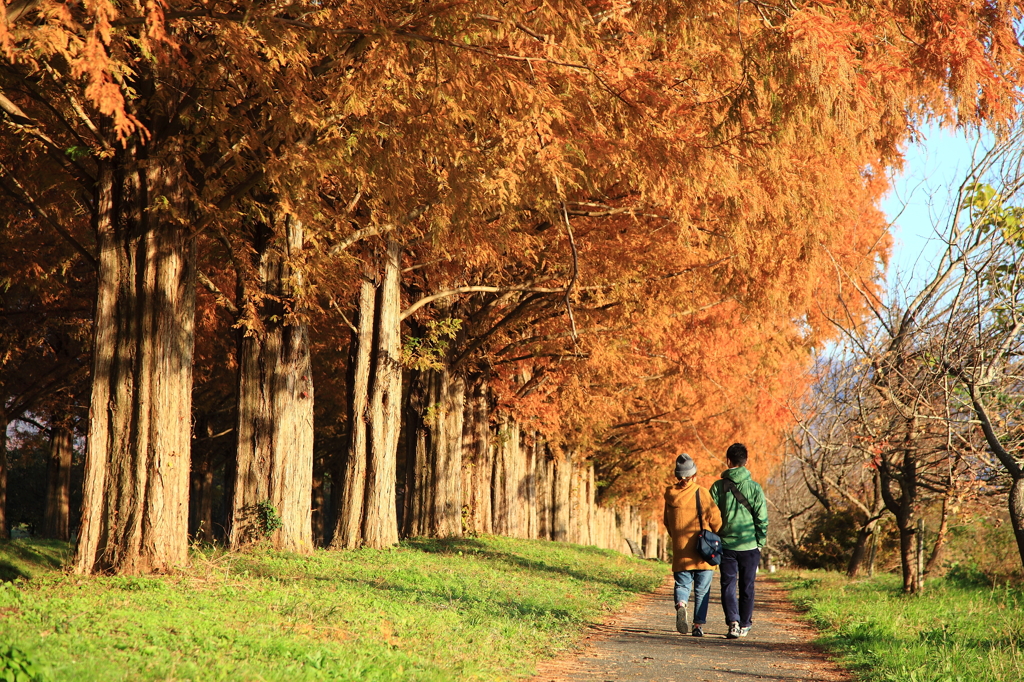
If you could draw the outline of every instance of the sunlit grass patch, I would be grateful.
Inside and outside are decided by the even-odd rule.
[[[50,567],[19,563],[20,575],[0,586],[0,636],[16,645],[55,680],[496,680],[528,677],[536,661],[572,646],[588,623],[596,622],[631,597],[655,588],[669,571],[665,564],[638,560],[610,551],[544,542],[484,537],[441,541],[416,539],[390,550],[318,551],[309,557],[270,551],[233,554],[211,549],[195,555],[191,567],[168,576],[79,578]],[[0,544],[0,557],[11,556],[8,548]],[[38,543],[18,540],[30,549]]]
[[[68,543],[54,540],[37,540],[20,539],[8,541],[0,541],[0,581],[9,581],[21,578],[30,578],[59,571],[69,562],[71,551]]]
[[[819,641],[838,655],[866,682],[1017,682],[1024,678],[1024,589],[1005,585],[997,587],[962,580],[956,571],[946,578],[928,581],[923,595],[914,596],[902,595],[900,579],[892,574],[852,581],[838,574],[819,572],[786,572],[781,574],[795,602],[804,608],[823,633]]]

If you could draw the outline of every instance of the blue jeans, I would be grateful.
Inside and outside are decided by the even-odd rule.
[[[708,609],[710,589],[714,570],[691,570],[676,572],[674,574],[675,583],[674,594],[676,606],[683,602],[684,606],[688,601],[692,586],[694,593],[694,601],[695,605],[692,622],[696,624],[705,624]]]

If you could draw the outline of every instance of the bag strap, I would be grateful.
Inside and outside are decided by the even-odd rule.
[[[700,490],[699,485],[695,493],[696,498],[696,502],[698,517],[699,522],[701,531],[704,532],[703,515],[702,506],[700,500]]]
[[[723,485],[727,491],[731,492],[739,503],[746,508],[751,515],[752,519],[756,520],[756,516],[751,505],[747,499],[739,489],[735,482],[728,478],[723,478]]]

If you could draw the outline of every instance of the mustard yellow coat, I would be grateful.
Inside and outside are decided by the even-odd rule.
[[[722,525],[721,514],[708,489],[700,486],[693,479],[685,483],[678,483],[667,488],[665,494],[664,525],[672,538],[673,552],[673,572],[692,570],[709,570],[715,567],[703,560],[697,550],[697,535],[701,529],[697,514],[696,495],[699,491],[704,523],[704,528],[718,532]]]

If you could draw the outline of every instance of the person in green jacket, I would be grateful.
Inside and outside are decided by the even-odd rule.
[[[727,638],[745,637],[751,630],[755,591],[755,579],[760,560],[760,550],[766,544],[768,525],[766,498],[760,485],[753,480],[745,465],[748,459],[747,447],[740,443],[734,443],[728,448],[726,456],[729,467],[710,488],[711,496],[721,512],[722,524],[719,534],[722,540],[722,561],[720,567],[721,600],[728,628]]]

